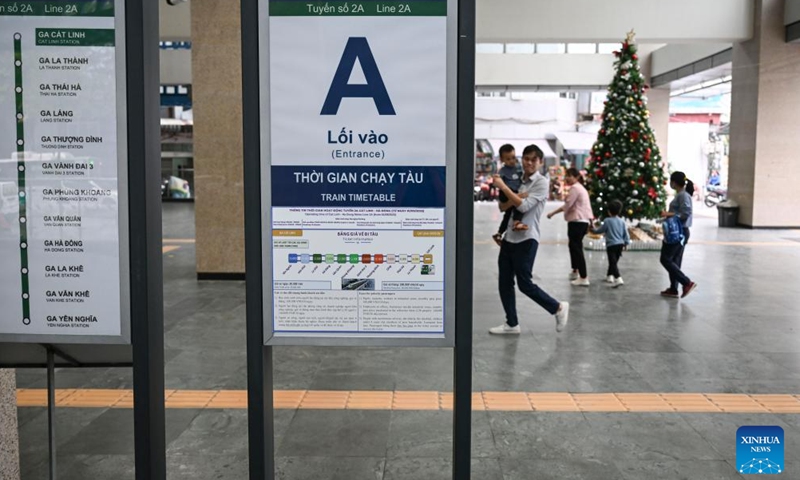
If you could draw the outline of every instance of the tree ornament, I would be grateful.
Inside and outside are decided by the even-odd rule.
[[[610,189],[608,190],[612,192],[616,189],[615,188],[613,185],[609,185],[608,189]]]
[[[638,192],[637,190],[633,190],[632,193],[634,196],[638,196]]]
[[[645,166],[644,162],[639,162],[639,167],[642,168]]]
[[[628,212],[629,217],[632,217],[634,213],[635,212],[631,209],[629,209]]]

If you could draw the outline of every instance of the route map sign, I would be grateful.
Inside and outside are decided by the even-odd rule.
[[[129,343],[130,333],[128,235],[124,31],[120,0],[76,1],[0,1],[0,191],[0,340],[14,342],[92,343]]]
[[[408,2],[385,1],[313,2],[260,1],[261,154],[263,227],[265,341],[269,344],[314,343],[337,344],[337,339],[384,339],[385,346],[401,338],[401,344],[452,345],[454,288],[456,53],[455,1],[435,0]]]

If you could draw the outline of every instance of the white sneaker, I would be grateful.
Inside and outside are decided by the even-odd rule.
[[[521,333],[521,329],[519,325],[512,327],[506,323],[502,324],[502,325],[488,329],[490,334],[499,335],[518,335]]]
[[[605,283],[614,284],[616,281],[614,276],[613,275],[609,275],[604,281]]]
[[[590,281],[586,278],[579,278],[577,279],[572,281],[570,285],[577,286],[583,286],[587,287],[590,286]]]
[[[563,331],[568,322],[569,316],[569,310],[570,306],[568,302],[560,302],[560,307],[559,311],[555,314],[556,322],[556,331],[559,332]]]
[[[624,285],[624,282],[622,277],[620,277],[616,279],[612,286],[614,288],[620,287],[620,286]]]
[[[579,274],[576,272],[571,272],[569,275],[569,280],[572,281],[576,280],[579,278]]]

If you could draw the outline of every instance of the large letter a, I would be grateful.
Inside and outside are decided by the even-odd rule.
[[[333,79],[326,99],[322,108],[321,115],[336,115],[343,98],[372,98],[380,115],[395,115],[395,111],[376,63],[366,38],[362,37],[350,37],[348,41]],[[359,61],[367,83],[363,85],[355,85],[347,84],[357,59]]]

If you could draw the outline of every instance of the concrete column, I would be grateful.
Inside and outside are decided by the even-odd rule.
[[[242,149],[242,100],[240,16],[239,2],[224,0],[192,0],[191,15],[194,136],[196,240],[197,273],[199,278],[235,278],[244,274],[244,223]]]
[[[670,90],[667,88],[654,88],[647,91],[648,103],[648,108],[650,115],[649,122],[655,133],[656,141],[660,151],[661,157],[665,162],[668,158],[668,139],[670,115],[669,109],[670,107]]]
[[[756,0],[754,37],[750,41],[734,44],[731,119],[731,138],[729,168],[729,196],[741,205],[739,223],[753,227],[800,227],[800,190],[791,186],[791,181],[800,177],[800,162],[797,157],[800,150],[800,138],[797,134],[797,113],[800,109],[800,92],[795,88],[800,80],[800,46],[784,43],[784,0]]]
[[[0,369],[0,480],[20,480],[20,475],[16,396],[15,370]]]

